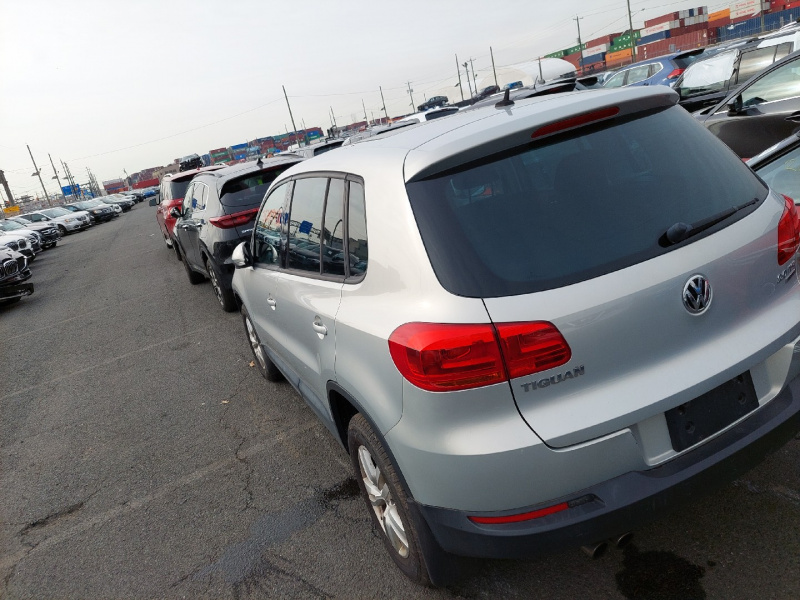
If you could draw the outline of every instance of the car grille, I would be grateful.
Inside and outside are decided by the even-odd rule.
[[[16,260],[6,260],[0,264],[0,276],[7,276],[15,274],[19,271],[19,266]]]
[[[78,219],[79,220],[81,221],[88,222],[89,218],[86,216],[79,216]]]
[[[15,241],[5,242],[5,246],[13,250],[18,251],[19,249],[19,244]]]

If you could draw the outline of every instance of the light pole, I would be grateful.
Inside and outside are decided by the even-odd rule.
[[[45,198],[47,201],[49,206],[52,206],[50,199],[43,182],[40,174],[40,170],[37,166],[31,152],[29,145],[26,145],[35,168],[35,172],[30,176],[35,176],[39,179]]]

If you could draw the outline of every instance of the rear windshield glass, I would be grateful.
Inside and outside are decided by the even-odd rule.
[[[287,165],[277,168],[253,173],[228,181],[223,185],[220,198],[222,204],[229,207],[236,207],[259,206],[270,184],[284,171],[291,165]]]
[[[185,197],[185,193],[188,187],[191,182],[191,178],[181,181],[173,181],[169,183],[171,195],[174,200],[182,199]]]
[[[565,286],[633,265],[706,236],[755,210],[755,205],[703,233],[671,247],[659,244],[668,229],[677,223],[695,224],[735,206],[766,197],[768,188],[726,147],[696,122],[683,108],[677,107],[580,131],[579,135],[565,135],[490,159],[407,184],[408,196],[433,267],[442,285],[452,293],[472,297],[495,297],[533,292]]]

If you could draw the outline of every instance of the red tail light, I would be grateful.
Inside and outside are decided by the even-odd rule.
[[[227,229],[245,225],[255,219],[259,208],[254,208],[244,211],[219,217],[210,218],[209,222],[218,228]]]
[[[674,69],[667,77],[667,79],[675,79],[679,77],[684,71],[686,69],[682,69],[678,68],[679,69]]]
[[[418,387],[430,391],[452,391],[476,388],[501,382],[556,367],[565,363],[571,358],[571,350],[561,334],[552,324],[545,322],[499,324],[495,327],[489,324],[449,324],[411,323],[398,327],[389,338],[390,353],[397,368],[406,379]]]
[[[539,518],[568,509],[570,507],[568,503],[564,502],[559,504],[534,511],[511,515],[491,517],[469,516],[468,520],[481,524],[503,524],[520,522]]]
[[[800,246],[800,215],[798,215],[797,207],[792,199],[784,195],[785,203],[784,211],[778,226],[778,264],[782,265],[789,261],[795,254]]]

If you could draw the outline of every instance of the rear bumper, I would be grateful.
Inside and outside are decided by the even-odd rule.
[[[729,482],[749,470],[792,438],[800,429],[800,377],[797,377],[776,397],[733,428],[693,450],[651,470],[630,472],[547,503],[499,513],[469,513],[474,516],[495,516],[524,513],[565,502],[575,502],[575,506],[541,518],[518,523],[495,525],[476,524],[468,519],[468,513],[413,503],[413,507],[431,529],[432,537],[441,549],[455,555],[494,558],[518,558],[604,540],[639,527],[701,495]]]

